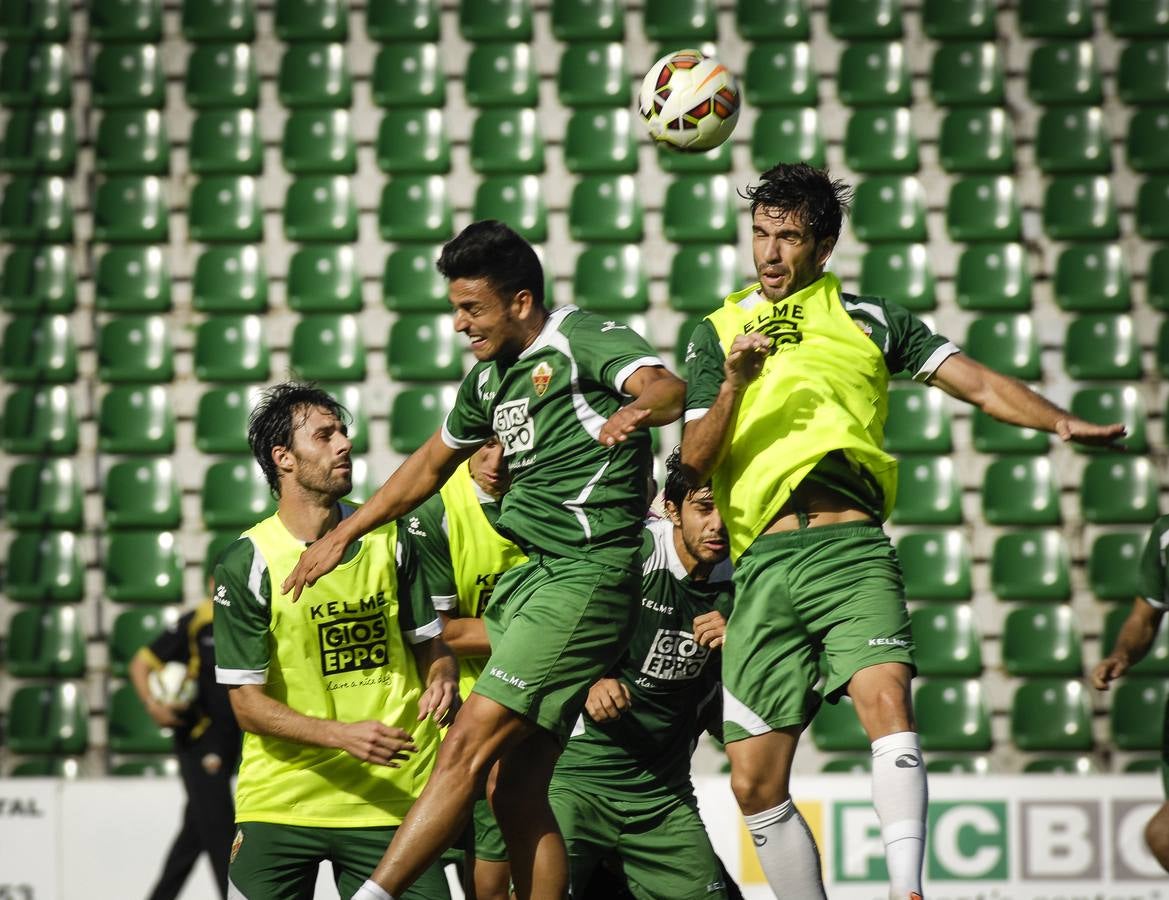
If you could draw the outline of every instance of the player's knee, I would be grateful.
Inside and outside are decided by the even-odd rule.
[[[750,814],[771,808],[785,801],[782,783],[773,775],[751,765],[732,765],[731,779],[731,788],[741,810],[746,814]]]

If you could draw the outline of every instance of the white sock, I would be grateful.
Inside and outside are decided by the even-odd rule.
[[[913,732],[901,732],[882,737],[872,743],[872,789],[873,804],[881,824],[890,883],[890,898],[905,900],[915,893],[921,895],[921,878],[926,827],[927,783],[919,736]]]
[[[762,868],[772,890],[776,895],[795,900],[826,900],[820,869],[820,860],[814,838],[795,804],[789,799],[781,805],[759,813],[744,816],[744,820],[752,836]]]
[[[371,880],[366,880],[362,886],[353,894],[351,900],[394,900],[393,896],[383,889],[375,882]]]

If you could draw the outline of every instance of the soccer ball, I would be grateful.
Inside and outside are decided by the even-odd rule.
[[[160,702],[166,704],[185,704],[194,700],[197,690],[197,683],[189,678],[186,664],[179,662],[167,662],[160,670],[149,672],[148,685],[151,695]]]
[[[704,152],[719,146],[731,135],[738,118],[740,107],[740,93],[734,77],[724,65],[694,49],[684,49],[669,53],[656,62],[644,78],[639,96],[639,110],[653,139],[668,148],[689,152]]]

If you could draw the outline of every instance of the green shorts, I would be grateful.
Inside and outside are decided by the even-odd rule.
[[[474,805],[473,818],[475,842],[474,855],[476,859],[492,862],[503,862],[509,860],[502,833],[486,799],[481,797]]]
[[[375,869],[396,831],[395,827],[339,828],[308,827],[258,822],[238,822],[229,869],[229,879],[238,896],[250,900],[312,900],[319,864],[325,860],[331,861],[339,896],[350,898]],[[400,896],[405,900],[450,900],[448,883],[440,865],[436,863],[426,870],[413,885]]]
[[[549,790],[549,801],[565,839],[570,865],[570,883],[574,891],[583,891],[595,869],[607,857],[615,857],[633,895],[640,900],[721,900],[727,897],[722,871],[692,796],[645,799],[615,799],[570,783],[567,779],[554,778]]]
[[[640,572],[615,568],[601,560],[596,562],[535,554],[527,561],[509,570],[498,583],[483,617],[493,651],[472,691],[489,698],[531,720],[566,742],[592,684],[610,669],[623,652],[630,638],[640,594]]]
[[[735,604],[727,624],[722,656],[724,695],[724,738],[729,742],[810,721],[820,700],[815,688],[823,670],[825,699],[836,703],[854,673],[875,663],[900,662],[913,666],[913,649],[901,570],[891,543],[881,526],[842,524],[760,535],[740,558],[734,570]]]

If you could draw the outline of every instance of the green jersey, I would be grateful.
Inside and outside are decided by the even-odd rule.
[[[442,440],[453,449],[477,447],[494,435],[501,442],[512,478],[495,527],[527,553],[540,552],[555,556],[596,560],[600,551],[613,565],[633,569],[646,502],[646,486],[652,463],[649,432],[640,430],[611,448],[600,444],[597,436],[608,418],[633,399],[622,390],[628,378],[641,367],[664,365],[652,348],[628,326],[569,306],[552,311],[538,337],[515,360],[505,364],[497,360],[478,363],[466,377],[442,429]]]
[[[705,582],[689,577],[674,544],[675,526],[666,518],[645,524],[642,549],[643,555],[642,597],[634,632],[624,656],[610,674],[629,686],[632,707],[616,720],[599,723],[582,713],[556,766],[555,777],[608,796],[690,795],[690,757],[702,730],[721,726],[721,689],[719,656],[694,640],[693,618],[716,609],[725,616],[730,615],[732,570],[729,561],[717,566]]]
[[[1142,597],[1157,610],[1169,610],[1169,581],[1166,576],[1167,566],[1169,562],[1169,515],[1159,517],[1154,523],[1142,556],[1140,571],[1140,589]]]

